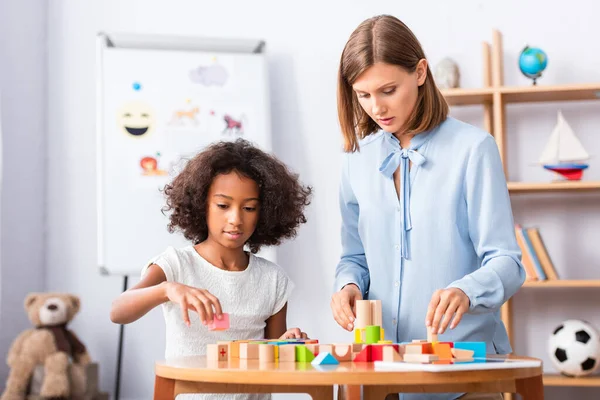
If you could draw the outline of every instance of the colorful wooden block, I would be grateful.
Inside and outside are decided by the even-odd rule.
[[[356,353],[361,352],[365,345],[362,343],[353,343],[352,346],[352,352],[354,353]]]
[[[437,342],[438,340],[438,336],[437,332],[433,332],[433,330],[431,326],[430,326],[428,327],[427,328],[427,341],[430,342]]]
[[[403,357],[403,361],[405,362],[414,363],[425,363],[439,360],[438,356],[434,354],[411,354],[405,353]]]
[[[239,350],[240,343],[235,341],[218,341],[217,344],[222,344],[227,346],[228,348],[228,358],[231,359],[235,359],[239,358],[240,355]]]
[[[296,361],[299,362],[304,363],[311,362],[315,357],[314,355],[306,346],[302,345],[296,345]]]
[[[381,334],[380,330],[381,330],[380,326],[376,325],[370,325],[365,328],[365,343],[370,344],[374,344],[381,340]]]
[[[228,346],[225,344],[207,344],[206,356],[207,360],[218,361],[228,361]]]
[[[259,344],[251,343],[240,343],[240,359],[258,359],[259,357],[259,347],[258,349]]]
[[[452,348],[451,350],[453,357],[458,359],[463,358],[463,359],[468,358],[472,358],[474,354],[474,350],[468,350]]]
[[[438,355],[439,359],[451,359],[453,358],[450,346],[446,343],[434,342],[433,344],[432,342],[433,352],[434,354]]]
[[[411,343],[406,345],[405,346],[405,353],[410,354],[433,354],[433,350],[432,343]]]
[[[339,361],[351,361],[352,359],[352,346],[349,344],[337,344],[332,347],[334,347],[333,356]]]
[[[320,348],[319,344],[306,344],[305,342],[304,346],[306,346],[315,356],[319,354]]]
[[[365,341],[365,329],[363,328],[356,328],[354,331],[354,343],[364,343]]]
[[[391,344],[379,345],[375,344],[371,346],[371,350],[370,361],[382,361],[383,359],[383,349],[386,347],[391,347],[398,351],[398,345],[396,344]]]
[[[319,355],[314,358],[311,362],[311,364],[316,365],[335,365],[339,364],[339,361],[332,355],[328,352],[320,352]]]
[[[371,324],[371,303],[367,300],[358,300],[355,302],[356,318],[354,322],[354,327],[357,329],[362,329]]]
[[[485,358],[487,353],[486,346],[486,342],[454,342],[454,349],[471,350],[474,352],[473,357],[476,358]]]
[[[371,310],[371,321],[369,325],[373,325],[380,326],[383,324],[382,313],[382,304],[381,300],[370,300]]]
[[[221,318],[222,319],[213,318],[213,321],[208,325],[208,329],[212,331],[221,331],[229,329],[230,326],[229,315],[228,313],[222,313]]]
[[[371,345],[367,345],[363,347],[363,348],[359,353],[354,356],[353,361],[356,362],[367,362],[371,361]]]
[[[259,353],[259,357],[258,355],[259,362],[274,362],[275,360],[275,346],[271,344],[260,344],[258,345]]]
[[[287,345],[276,346],[278,347],[279,357],[279,361],[282,362],[295,362],[296,360],[296,345],[292,344],[285,344]]]
[[[396,349],[392,346],[386,346],[383,348],[382,361],[387,362],[396,362],[403,361],[403,358]]]

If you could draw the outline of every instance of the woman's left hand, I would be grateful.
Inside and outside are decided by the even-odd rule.
[[[470,303],[468,296],[461,290],[457,288],[450,288],[446,289],[437,290],[432,296],[428,309],[426,317],[426,327],[432,326],[432,332],[440,334],[444,332],[451,320],[450,329],[454,329],[460,321],[464,313],[468,311]]]
[[[292,328],[288,330],[278,339],[308,339],[308,337],[306,333],[301,331],[299,328]]]

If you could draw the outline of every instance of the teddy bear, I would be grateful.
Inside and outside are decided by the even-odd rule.
[[[43,398],[56,399],[70,399],[72,387],[80,387],[86,383],[72,382],[77,376],[84,377],[80,374],[72,374],[73,370],[80,370],[90,362],[90,357],[85,347],[73,332],[65,327],[78,312],[80,307],[80,299],[75,295],[64,293],[31,293],[26,298],[24,304],[28,317],[35,328],[24,331],[13,341],[9,350],[7,360],[10,370],[5,389],[0,400],[21,400],[25,399],[32,375],[37,365],[44,365],[44,378],[41,385],[40,394]]]

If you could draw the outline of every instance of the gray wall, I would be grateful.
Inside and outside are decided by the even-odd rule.
[[[0,276],[0,381],[3,388],[8,371],[5,361],[8,348],[18,333],[30,326],[23,308],[23,300],[28,292],[44,290],[46,270],[44,266],[46,197],[46,157],[46,114],[47,60],[46,54],[47,32],[47,6],[44,0],[2,0],[0,4],[0,86],[2,125],[2,168],[3,178],[0,205],[0,235],[1,239]]]

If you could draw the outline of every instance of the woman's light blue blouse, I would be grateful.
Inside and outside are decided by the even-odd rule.
[[[402,149],[397,139],[388,132],[380,131],[361,140],[359,152],[344,154],[340,190],[342,254],[336,270],[335,291],[350,283],[357,284],[366,298],[382,299],[384,337],[397,343],[427,338],[425,320],[428,305],[434,290],[453,287],[461,289],[470,299],[470,310],[455,329],[439,335],[439,341],[486,341],[488,353],[508,354],[512,351],[499,309],[523,284],[526,275],[521,263],[521,253],[516,241],[512,211],[504,173],[496,143],[491,135],[480,129],[449,117],[435,129],[414,136],[408,149]],[[400,167],[401,185],[399,197],[393,183],[393,171]]]

